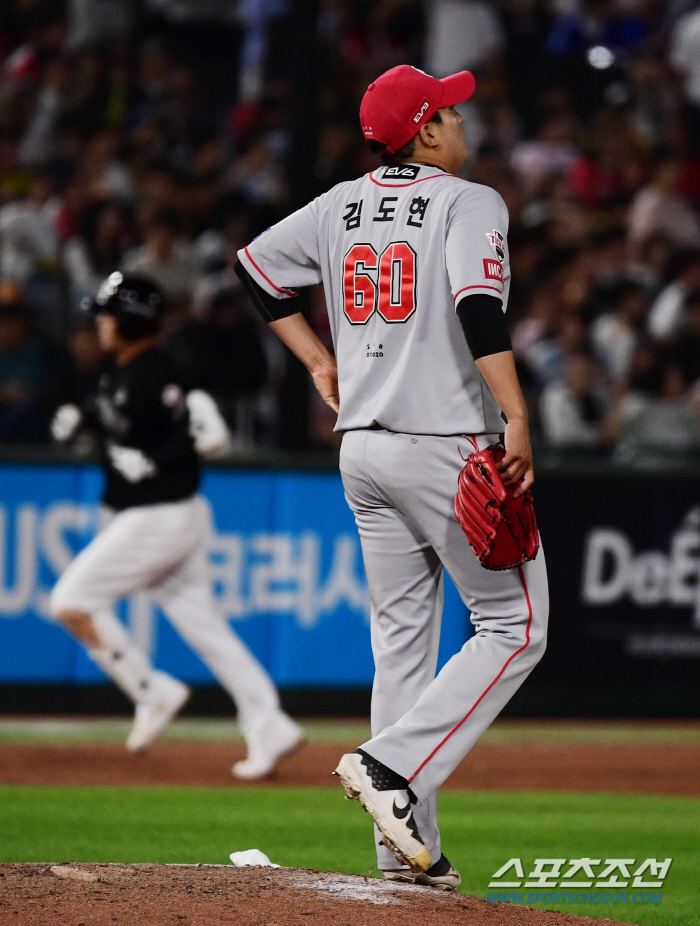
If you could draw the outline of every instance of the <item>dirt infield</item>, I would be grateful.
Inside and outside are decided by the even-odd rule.
[[[211,922],[221,926],[406,926],[407,922],[444,926],[588,926],[599,924],[616,925],[610,920],[599,920],[503,904],[493,904],[463,895],[450,895],[409,885],[388,884],[377,879],[297,869],[235,868],[231,866],[149,865],[91,865],[13,864],[0,866],[0,926],[111,926],[115,923],[143,923],[152,926],[173,926]]]
[[[451,789],[597,791],[700,796],[700,743],[577,743],[505,742],[477,744],[444,786]],[[145,785],[159,784],[251,787],[235,782],[230,773],[232,763],[245,755],[242,743],[169,741],[157,744],[146,754],[133,756],[116,743],[87,743],[56,745],[16,743],[0,743],[0,784]],[[356,744],[307,743],[282,763],[276,775],[266,781],[277,786],[330,786],[335,782],[330,776],[342,752],[355,748]]]

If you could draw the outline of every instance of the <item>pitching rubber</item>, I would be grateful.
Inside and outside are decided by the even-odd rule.
[[[381,813],[363,793],[362,784],[351,765],[343,757],[334,773],[339,777],[344,787],[347,799],[356,799],[371,816],[382,834],[383,842],[401,863],[408,864],[413,872],[425,872],[431,867],[431,856],[427,848],[423,847],[419,853],[412,857],[406,854],[397,844],[394,837],[384,822]]]

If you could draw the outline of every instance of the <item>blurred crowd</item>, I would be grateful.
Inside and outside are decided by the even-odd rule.
[[[318,132],[304,187],[312,195],[378,166],[362,141],[356,112],[367,84],[388,67],[409,62],[439,77],[467,67],[477,75],[477,93],[461,108],[471,155],[464,177],[497,188],[509,206],[512,283],[508,319],[537,439],[551,447],[637,463],[700,452],[700,4],[684,0],[320,0],[317,19],[318,53],[313,63],[316,99],[308,102]],[[315,11],[308,0],[7,0],[0,8],[0,441],[44,442],[53,408],[94,389],[103,360],[81,303],[114,268],[149,276],[162,287],[169,305],[163,340],[192,383],[215,394],[241,445],[278,445],[288,358],[258,319],[232,270],[237,249],[297,204],[292,149],[299,106],[293,95],[298,64],[289,40],[299,8]],[[311,393],[301,446],[333,447],[332,416]],[[322,338],[330,337],[320,289],[309,299],[308,315]]]

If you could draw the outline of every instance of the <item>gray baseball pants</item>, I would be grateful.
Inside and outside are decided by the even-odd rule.
[[[130,659],[122,658],[116,667],[112,658],[102,659],[97,663],[137,704],[139,699],[139,678],[152,672],[150,662],[134,643],[111,610],[115,602],[139,590],[147,590],[153,601],[160,605],[182,637],[202,659],[236,703],[240,727],[246,736],[264,727],[279,710],[278,694],[267,673],[232,630],[220,612],[212,595],[207,557],[212,528],[209,504],[203,496],[197,495],[181,501],[134,507],[112,514],[104,528],[70,564],[57,583],[52,594],[52,612],[57,615],[61,610],[73,609],[91,614],[112,637],[117,633],[115,647],[130,653]],[[131,662],[138,666],[138,673],[128,672]],[[97,651],[91,655],[98,662]]]
[[[354,513],[360,536],[371,601],[371,636],[375,667],[371,717],[373,737],[361,747],[394,771],[406,777],[419,803],[414,809],[417,825],[435,863],[442,853],[437,818],[437,791],[525,680],[544,653],[548,615],[548,591],[545,560],[541,547],[535,560],[513,570],[497,572],[481,567],[452,511],[458,476],[468,454],[495,442],[497,435],[446,437],[404,434],[380,430],[355,430],[344,434],[340,457],[340,467],[347,501]],[[442,612],[442,568],[448,572],[470,612],[475,633],[435,677]],[[381,870],[397,869],[397,861],[387,848],[377,845],[378,865]]]

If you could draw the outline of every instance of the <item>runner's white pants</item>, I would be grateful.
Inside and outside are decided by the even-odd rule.
[[[359,529],[371,601],[371,630],[375,669],[372,703],[372,738],[361,748],[407,779],[420,804],[413,810],[418,827],[435,863],[441,852],[436,792],[514,694],[544,653],[548,615],[548,591],[544,553],[520,569],[495,572],[481,567],[452,511],[458,475],[474,445],[466,438],[411,435],[378,430],[356,430],[344,434],[340,457],[340,467],[347,499]],[[435,677],[442,612],[442,567],[447,570],[470,611],[475,633]],[[378,845],[378,863],[381,870],[398,867],[390,851]],[[495,434],[473,437],[480,449],[497,440]]]
[[[211,516],[207,501],[199,495],[182,501],[130,508],[114,515],[107,525],[71,563],[59,580],[52,593],[51,610],[54,616],[65,610],[76,610],[106,619],[117,601],[143,589],[162,608],[179,633],[200,657],[236,703],[240,727],[246,736],[265,725],[279,709],[278,693],[267,673],[233,632],[216,605],[211,589],[207,560],[211,531]]]

